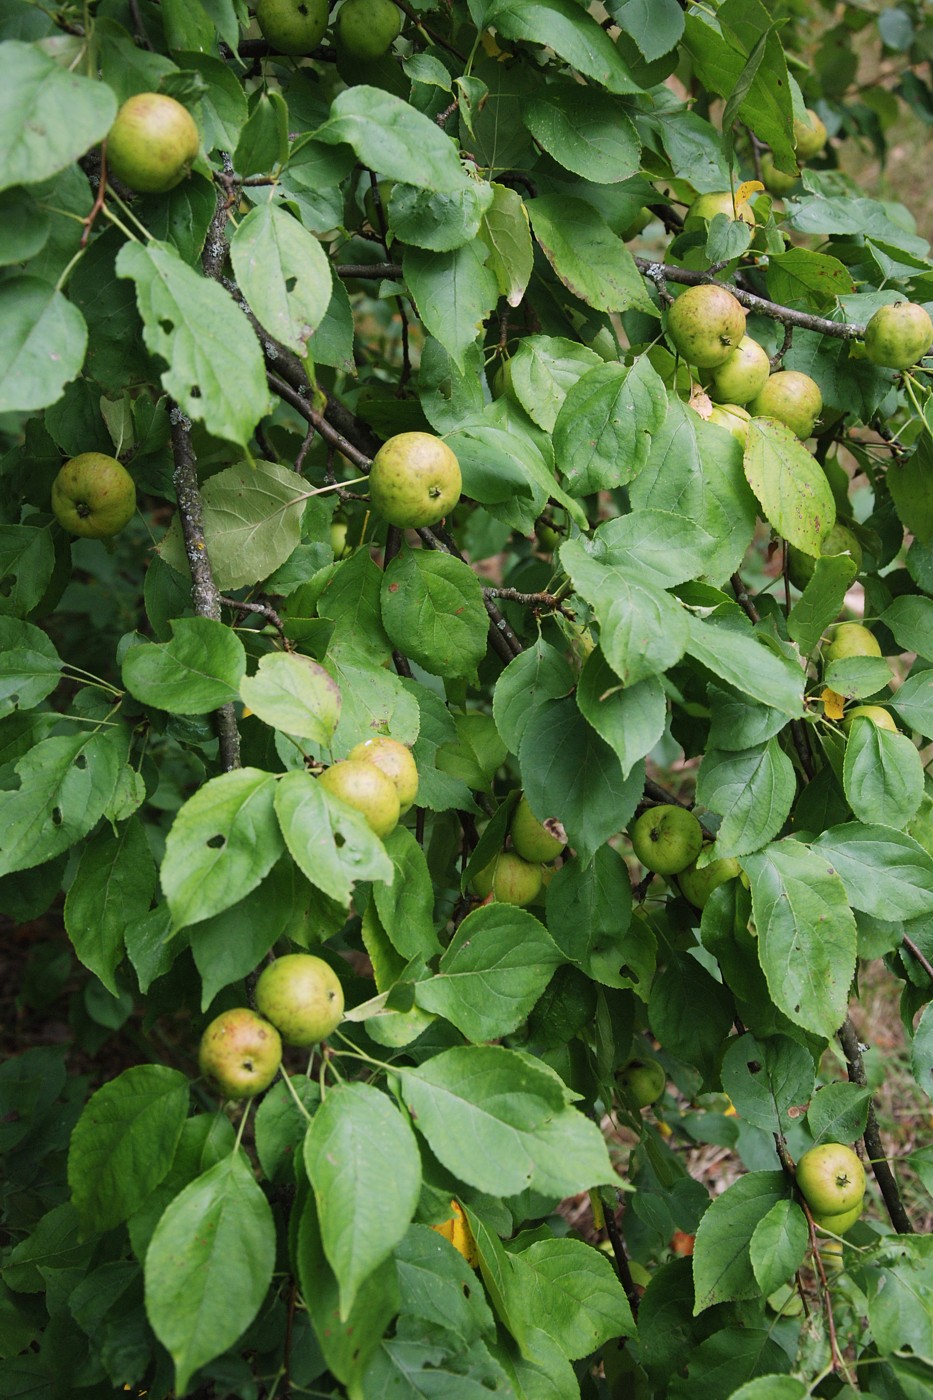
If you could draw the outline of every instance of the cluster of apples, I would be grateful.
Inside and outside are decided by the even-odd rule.
[[[836,1142],[827,1142],[810,1149],[801,1156],[796,1166],[796,1184],[808,1206],[816,1224],[836,1235],[843,1235],[855,1224],[862,1212],[866,1187],[865,1171],[859,1158],[852,1148]]]
[[[198,1061],[201,1073],[229,1099],[248,1099],[264,1091],[272,1083],[281,1065],[283,1043],[299,1048],[310,1048],[330,1035],[343,1017],[344,999],[341,983],[328,963],[312,954],[298,953],[281,956],[262,970],[255,989],[256,1010],[240,1006],[221,1013],[207,1026],[200,1041]]]
[[[682,894],[696,908],[702,910],[714,888],[741,874],[738,862],[734,857],[716,859],[698,866],[698,859],[710,844],[705,839],[702,825],[691,810],[676,804],[659,804],[648,808],[637,817],[629,832],[635,854],[648,871],[669,877],[673,876]]]
[[[523,793],[516,807],[509,828],[510,847],[500,851],[471,881],[471,890],[481,899],[522,906],[535,902],[550,879],[553,868],[552,864],[567,846],[567,836],[562,825],[554,816],[539,822]]]
[[[418,789],[418,771],[412,753],[406,745],[386,735],[376,735],[356,745],[347,758],[332,765],[321,773],[318,780],[325,789],[361,813],[374,833],[382,839],[388,836],[415,801]]]
[[[829,639],[822,652],[823,663],[826,668],[833,662],[852,657],[881,657],[883,653],[877,639],[868,627],[858,622],[843,622],[835,625],[829,633]],[[843,728],[848,732],[854,719],[860,716],[868,719],[878,727],[893,732],[898,732],[897,724],[888,710],[878,704],[860,704],[846,710],[842,722]]]
[[[402,15],[392,0],[345,0],[337,13],[333,33],[338,56],[362,60],[374,60],[387,53],[402,27]],[[310,54],[322,41],[330,23],[330,0],[259,0],[255,11],[258,24],[265,39],[281,54],[298,57]]]

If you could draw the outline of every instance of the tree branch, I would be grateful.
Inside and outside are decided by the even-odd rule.
[[[870,1099],[867,1122],[863,1138],[865,1150],[893,1225],[898,1234],[913,1233],[913,1227],[902,1201],[896,1181],[887,1159],[878,1126],[873,1103]],[[851,1019],[847,1018],[838,1034],[847,1063],[849,1081],[864,1087],[868,1085],[859,1038]]]

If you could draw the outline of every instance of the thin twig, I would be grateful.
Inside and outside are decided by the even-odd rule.
[[[731,577],[730,581],[736,596],[736,600],[754,625],[760,622],[761,618],[756,606],[747,591],[744,583],[737,571]]]
[[[878,1126],[873,1103],[870,1099],[866,1125],[863,1138],[866,1153],[892,1223],[899,1234],[913,1233],[913,1227],[905,1209],[895,1178],[887,1159]],[[864,1066],[862,1046],[852,1020],[848,1017],[839,1030],[839,1038],[847,1063],[849,1081],[867,1087],[867,1077]]]
[[[252,613],[265,617],[284,638],[284,625],[282,620],[270,604],[259,602],[233,599],[225,595],[220,595],[219,601],[225,607],[245,613]],[[286,640],[286,646],[291,645]]]
[[[923,968],[929,978],[933,983],[933,966],[930,962],[924,955],[916,944],[907,935],[903,935],[902,940],[903,945]]]
[[[779,369],[792,344],[794,329],[794,324],[787,322],[784,328],[784,334],[781,346],[769,360],[770,369],[772,373]]]
[[[356,467],[367,473],[371,465],[371,459],[357,449],[320,414],[316,412],[300,393],[277,375],[267,370],[267,381],[274,392],[284,399],[319,432],[326,441],[331,444]]]
[[[634,1319],[637,1321],[640,1298],[632,1276],[618,1224],[612,1211],[608,1209],[604,1211],[607,1234],[611,1245],[618,1275],[624,1291],[629,1302]]]

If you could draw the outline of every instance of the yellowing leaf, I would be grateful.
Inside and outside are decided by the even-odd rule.
[[[842,720],[844,709],[844,697],[830,688],[824,688],[821,696],[824,706],[824,712],[827,718],[835,721]]]

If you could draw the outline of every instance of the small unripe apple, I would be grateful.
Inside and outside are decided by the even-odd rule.
[[[777,168],[770,153],[763,153],[761,160],[761,178],[767,189],[772,193],[782,195],[789,193],[799,185],[799,176],[792,175]]]
[[[827,142],[827,130],[824,123],[814,110],[806,108],[806,121],[796,118],[793,125],[797,156],[799,161],[807,161],[822,151]]]
[[[823,654],[825,664],[846,658],[858,656],[882,656],[881,648],[877,640],[869,629],[862,624],[851,622],[843,622],[835,626],[832,630],[829,643]]]
[[[371,762],[357,759],[347,759],[334,764],[323,772],[318,780],[328,791],[359,811],[365,818],[373,832],[381,838],[387,836],[397,825],[400,813],[399,797],[395,784],[381,769]]]
[[[344,996],[340,981],[328,963],[316,956],[304,953],[295,953],[280,957],[265,967],[257,982],[255,994],[257,1008],[278,1031],[285,1042],[294,1047],[305,1048],[318,1043],[331,1034],[342,1018],[344,1009]]]
[[[815,1217],[837,1216],[851,1211],[853,1207],[861,1205],[866,1190],[866,1176],[861,1161],[851,1147],[833,1142],[827,1142],[810,1149],[801,1156],[796,1166],[796,1184]]]
[[[376,765],[395,785],[399,800],[401,816],[408,811],[413,804],[417,795],[419,782],[417,766],[410,749],[404,744],[386,735],[376,735],[355,746],[350,752],[349,759],[365,761]]]
[[[534,902],[542,887],[543,877],[541,865],[526,861],[512,851],[502,851],[472,879],[471,888],[480,898],[485,899],[491,894],[496,902],[523,906]]]
[[[198,1059],[200,1072],[219,1088],[226,1097],[232,1099],[250,1098],[266,1089],[275,1077],[281,1062],[282,1049],[280,1034],[273,1025],[248,1008],[235,1008],[222,1013],[209,1024],[201,1037]]]
[[[389,523],[400,528],[422,528],[435,524],[451,511],[459,500],[462,484],[459,463],[453,451],[439,438],[424,432],[405,432],[389,439],[379,450],[373,460],[369,478],[370,499],[374,510]]]
[[[64,464],[53,481],[51,492],[51,507],[56,518],[66,531],[83,538],[102,539],[115,535],[129,522],[136,510],[136,488],[132,477],[116,458],[95,451],[77,455]]]
[[[747,440],[748,426],[751,416],[746,408],[738,404],[726,403],[713,405],[707,421],[726,429],[744,447]]]
[[[724,363],[740,342],[745,332],[746,315],[743,307],[728,289],[718,284],[710,283],[689,287],[673,302],[667,313],[667,335],[676,350],[688,363],[700,368],[714,368]]]
[[[746,200],[734,201],[733,194],[729,191],[701,194],[690,206],[684,219],[684,232],[701,229],[721,212],[734,221],[741,221],[753,227],[756,222],[754,210]]]
[[[729,880],[738,877],[741,873],[738,860],[734,857],[716,859],[703,867],[698,868],[695,861],[676,876],[677,882],[686,899],[696,908],[702,910],[705,906],[710,895],[715,888]]]
[[[722,364],[712,371],[710,377],[710,393],[712,398],[720,402],[741,405],[746,404],[759,393],[771,375],[770,361],[767,353],[760,344],[745,334],[739,344]]]
[[[910,368],[929,351],[933,340],[933,321],[922,306],[908,301],[880,307],[867,323],[864,339],[865,349],[869,359],[876,365],[901,370]]]
[[[348,56],[364,60],[375,59],[386,53],[400,32],[402,25],[402,16],[396,5],[390,0],[345,0],[337,14],[335,25],[335,40]]]
[[[647,869],[664,875],[677,874],[695,861],[703,845],[703,831],[695,815],[685,808],[672,804],[662,804],[648,809],[637,818],[631,830],[631,840],[636,856]]]
[[[784,370],[772,374],[748,405],[752,416],[771,417],[787,425],[801,440],[811,436],[823,406],[821,391],[815,381],[809,376],[798,371]]]
[[[527,861],[540,863],[554,860],[564,849],[567,843],[566,832],[557,818],[551,817],[542,822],[538,821],[523,794],[513,814],[510,829],[512,844],[517,854]]]
[[[822,542],[820,551],[823,556],[837,555],[848,552],[852,557],[858,572],[861,568],[863,555],[859,541],[849,527],[837,521],[830,530]],[[802,592],[813,576],[817,560],[794,546],[788,546],[788,575],[792,584]]]
[[[848,1210],[835,1214],[822,1213],[811,1210],[815,1224],[827,1230],[836,1235],[844,1235],[858,1220],[862,1214],[864,1203],[863,1199]]]
[[[329,0],[259,0],[256,9],[256,18],[264,38],[279,52],[291,56],[301,56],[311,53],[320,43],[326,31],[329,18]]]
[[[186,108],[172,97],[160,93],[144,92],[130,97],[121,105],[107,138],[106,155],[109,172],[132,189],[141,193],[161,193],[171,190],[188,174],[200,148],[200,136],[196,123]]]
[[[330,542],[332,551],[336,559],[340,559],[346,551],[346,545],[348,529],[348,522],[342,518],[335,518],[332,522],[330,528]]]
[[[870,720],[877,727],[895,733],[899,732],[895,720],[889,711],[878,705],[858,705],[846,711],[842,723],[843,729],[847,731],[851,729],[852,720],[860,716]]]
[[[658,1061],[651,1059],[642,1060],[637,1058],[629,1060],[625,1066],[617,1072],[616,1079],[626,1099],[633,1103],[639,1109],[649,1106],[658,1100],[663,1093],[667,1082],[665,1071]]]

